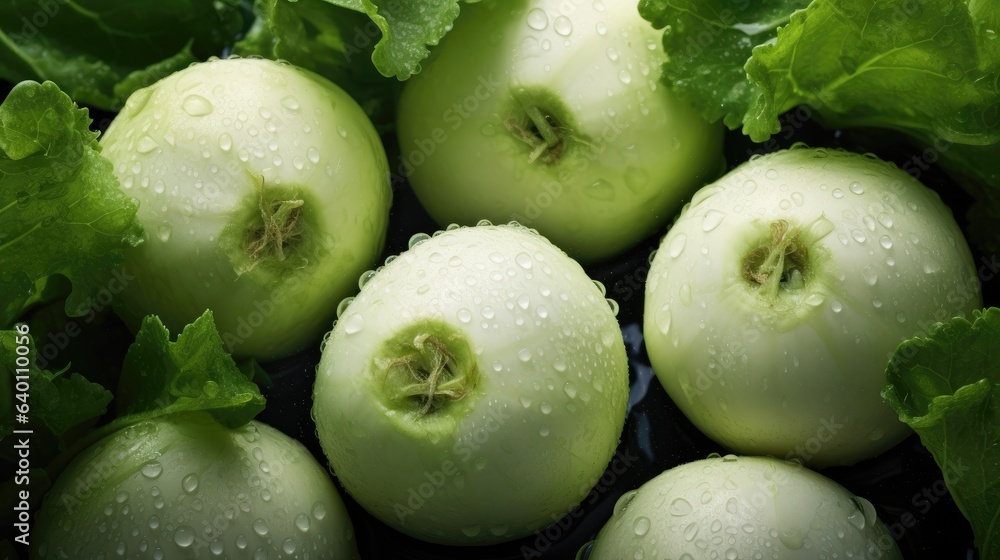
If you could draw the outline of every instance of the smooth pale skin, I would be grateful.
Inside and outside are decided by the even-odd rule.
[[[616,505],[613,516],[600,531],[587,560],[606,560],[643,558],[691,560],[700,558],[780,560],[815,560],[819,558],[852,558],[860,560],[900,560],[902,556],[894,540],[867,500],[853,496],[848,490],[831,480],[798,464],[767,457],[738,457],[730,455],[686,463],[666,471],[646,483],[637,490],[623,495]]]
[[[101,140],[104,155],[112,161],[124,191],[139,200],[138,219],[146,231],[145,243],[126,253],[125,286],[108,288],[123,292],[120,312],[129,324],[137,325],[146,314],[157,314],[172,332],[178,332],[210,307],[228,350],[238,356],[268,359],[289,355],[317,341],[334,317],[337,303],[355,288],[358,275],[372,265],[383,247],[391,199],[387,161],[380,139],[365,113],[344,91],[320,76],[285,64],[259,59],[214,59],[176,73],[132,95]],[[261,197],[268,201],[301,200],[301,235],[284,248],[283,260],[269,252],[252,267],[244,243],[248,232],[263,225]]]
[[[329,474],[299,442],[256,420],[238,429],[225,428],[205,413],[164,417],[131,425],[101,440],[74,459],[46,496],[32,534],[32,558],[72,558],[76,560],[94,560],[102,558],[162,558],[172,560],[220,558],[240,560],[304,558],[339,560],[358,559],[352,523]]]
[[[981,308],[981,296],[971,253],[951,213],[935,193],[890,164],[847,152],[800,148],[754,159],[698,193],[662,241],[648,276],[644,315],[645,343],[655,372],[672,399],[701,431],[734,452],[799,459],[813,466],[848,465],[888,450],[911,432],[880,396],[887,362],[900,342],[923,332],[932,323]],[[745,256],[772,239],[771,224],[784,219],[808,254],[803,286],[768,296],[745,278]]]
[[[424,207],[439,224],[459,223],[471,225],[484,218],[500,223],[515,220],[536,229],[576,259],[587,263],[609,258],[634,245],[666,223],[697,188],[716,177],[722,168],[722,126],[705,123],[692,107],[678,99],[659,83],[660,67],[666,59],[661,47],[662,33],[640,17],[634,1],[509,0],[464,5],[455,25],[417,75],[408,80],[399,105],[398,131],[403,157],[392,165],[406,175]],[[530,161],[531,147],[506,128],[508,118],[525,116],[524,106],[536,106],[555,118],[567,139],[558,162]]]
[[[628,392],[628,366],[621,330],[603,294],[578,264],[542,237],[522,227],[482,226],[449,230],[411,247],[369,280],[341,316],[327,341],[317,372],[312,412],[320,442],[339,481],[364,508],[392,527],[422,540],[455,545],[479,545],[511,540],[547,526],[582,500],[602,475],[614,453],[624,424]],[[477,380],[464,396],[422,416],[384,397],[398,386],[383,366],[387,341],[397,340],[401,333],[457,334],[447,345],[463,364],[455,369]]]

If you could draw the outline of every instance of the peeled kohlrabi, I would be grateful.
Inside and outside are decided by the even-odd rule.
[[[652,366],[672,399],[698,428],[724,446],[738,453],[796,458],[814,466],[850,464],[887,450],[911,432],[881,396],[887,362],[898,344],[938,321],[969,313],[981,306],[980,289],[970,251],[951,213],[936,193],[893,165],[856,153],[800,147],[753,159],[697,193],[662,241],[648,274],[644,318],[645,340]]]
[[[268,359],[291,354],[318,340],[333,318],[337,303],[355,288],[358,275],[372,265],[383,247],[391,199],[387,161],[380,139],[365,113],[343,90],[316,74],[271,60],[234,58],[199,63],[134,93],[101,140],[104,155],[112,161],[123,190],[140,202],[137,216],[147,234],[144,244],[126,253],[125,277],[131,279],[124,288],[120,312],[127,321],[136,325],[146,314],[156,314],[175,333],[211,308],[223,339],[234,355]]]
[[[603,292],[572,259],[540,235],[522,227],[485,225],[447,230],[414,245],[368,279],[356,298],[345,308],[326,343],[317,372],[312,410],[319,440],[339,481],[364,508],[393,528],[423,540],[454,545],[479,545],[512,540],[547,526],[586,497],[608,465],[616,449],[624,423],[628,392],[628,365],[621,331]]]
[[[599,532],[595,542],[584,548],[578,558],[582,560],[668,559],[785,560],[849,559],[862,560],[901,560],[902,556],[892,536],[878,518],[874,506],[828,478],[799,464],[768,457],[737,457],[730,455],[691,462],[669,469],[618,500],[612,517]]]
[[[236,429],[225,428],[206,413],[162,417],[123,428],[90,447],[72,461],[46,496],[33,533],[33,558],[91,560],[118,558],[145,558],[169,560],[227,558],[232,560],[283,559],[349,560],[357,558],[353,526],[331,477],[302,444],[273,428],[255,421]]]

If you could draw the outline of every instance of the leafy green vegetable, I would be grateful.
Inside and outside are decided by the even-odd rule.
[[[201,58],[216,54],[233,41],[244,25],[239,0],[163,0],[155,2],[109,2],[105,0],[7,0],[0,4],[0,77],[15,82],[23,80],[54,81],[80,103],[106,109],[118,109],[137,86],[150,82]]]
[[[34,362],[35,344],[32,336],[20,335],[16,330],[0,331],[0,362],[6,387],[13,387],[17,374],[15,364],[17,346],[24,342],[32,359],[26,375],[30,390],[30,412],[27,416],[33,424],[42,423],[54,436],[59,436],[81,423],[100,417],[106,410],[113,397],[105,388],[76,373],[54,372],[37,368]],[[6,413],[0,423],[0,436],[7,437],[15,427],[12,413]],[[5,398],[5,402],[22,402]]]
[[[264,408],[264,398],[255,384],[235,364],[215,326],[212,311],[207,311],[201,317],[184,329],[175,342],[170,342],[170,334],[157,317],[151,315],[145,319],[125,359],[122,376],[117,392],[119,413],[130,423],[176,412],[209,411],[221,423],[230,427],[238,427],[248,422]]]
[[[253,55],[284,60],[322,75],[335,83],[349,93],[365,110],[377,126],[384,128],[391,120],[401,86],[397,80],[387,80],[370,61],[380,37],[379,28],[365,14],[338,6],[325,0],[257,0],[254,6],[256,19],[247,36],[235,45],[234,54],[245,56]]]
[[[978,27],[963,0],[928,0],[910,4],[864,0],[785,0],[779,3],[724,2],[720,0],[696,3],[692,0],[643,0],[642,14],[659,26],[666,26],[664,45],[671,59],[665,67],[665,81],[673,83],[713,121],[721,116],[731,129],[742,124],[744,133],[759,143],[780,130],[778,116],[801,103],[813,106],[830,126],[879,126],[914,133],[929,133],[954,143],[985,144],[1000,141],[996,71],[997,55],[982,25]]]
[[[72,316],[83,316],[92,308],[94,297],[116,278],[114,270],[122,263],[122,250],[141,243],[141,229],[135,220],[136,207],[119,188],[110,163],[100,155],[95,133],[89,130],[90,119],[86,110],[79,107],[51,81],[43,84],[27,81],[16,85],[0,107],[0,328],[9,326],[20,316],[47,279],[60,274],[71,280],[73,288],[66,302],[66,312]]]
[[[926,337],[912,338],[898,347],[887,369],[888,382],[882,393],[901,418],[916,431],[945,474],[945,481],[955,501],[974,528],[977,546],[983,558],[1000,558],[1000,533],[995,525],[1000,512],[1000,378],[1000,309],[993,307],[975,315],[973,323],[961,318],[934,325]]]
[[[291,53],[279,56],[310,69],[335,67],[340,74],[357,55],[370,56],[374,65],[383,76],[405,80],[420,70],[420,61],[429,56],[428,46],[436,45],[451,28],[460,11],[458,0],[256,0],[255,11],[258,18],[248,36],[237,46],[236,51],[263,53],[268,50],[267,31],[274,36],[274,53]],[[320,55],[320,62],[311,61],[301,56],[308,52]],[[325,74],[336,82],[335,76]]]
[[[659,28],[664,28],[663,44],[670,58],[663,68],[663,80],[699,108],[706,119],[713,122],[721,119],[731,130],[739,127],[750,112],[750,105],[756,95],[755,85],[748,82],[744,66],[757,46],[775,39],[778,26],[786,24],[792,12],[809,4],[809,0],[785,0],[778,2],[737,2],[690,0],[642,0],[639,4],[640,14]]]
[[[367,14],[377,26],[382,37],[376,46],[372,60],[382,74],[403,80],[420,71],[419,62],[429,55],[428,45],[436,45],[451,28],[460,11],[458,0],[325,0],[333,4]]]

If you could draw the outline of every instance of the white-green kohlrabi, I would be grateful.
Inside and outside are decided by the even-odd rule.
[[[126,254],[125,272],[134,279],[125,288],[121,313],[127,321],[136,325],[145,314],[157,314],[175,333],[210,307],[228,349],[236,355],[268,359],[290,354],[317,340],[333,318],[337,303],[353,289],[358,275],[371,266],[383,248],[391,199],[387,160],[378,135],[362,109],[340,88],[316,74],[266,59],[215,59],[189,67],[133,94],[101,140],[104,155],[112,161],[123,190],[139,202],[138,218],[147,233],[145,243]]]
[[[660,68],[665,59],[661,46],[662,34],[639,16],[634,0],[570,2],[562,0],[510,0],[464,5],[454,27],[415,76],[408,81],[400,101],[398,129],[402,150],[401,168],[425,208],[442,225],[454,222],[470,225],[484,218],[499,222],[515,220],[535,228],[576,259],[593,262],[611,257],[634,245],[666,223],[680,208],[682,201],[722,170],[722,127],[704,122],[695,110],[659,83]]]
[[[980,289],[970,251],[951,213],[936,193],[893,165],[868,156],[839,151],[799,147],[753,159],[697,193],[668,232],[655,255],[647,280],[644,319],[645,342],[654,371],[673,400],[699,429],[724,446],[739,453],[796,458],[814,466],[845,465],[879,454],[902,440],[910,432],[880,395],[888,362],[897,345],[934,323],[981,307]]]
[[[284,559],[347,560],[357,558],[353,526],[329,474],[299,442],[256,420],[238,429],[225,428],[206,413],[162,417],[125,427],[100,441],[75,458],[46,496],[33,533],[33,558],[87,560],[119,558],[148,558],[169,560],[227,558],[231,560]]]
[[[540,235],[522,226],[480,226],[449,229],[414,245],[371,276],[341,314],[324,347],[314,389],[313,413],[320,442],[339,481],[363,507],[392,527],[423,540],[454,545],[486,544],[514,539],[544,527],[579,503],[602,475],[614,453],[624,424],[628,390],[628,366],[621,331],[603,292],[572,259]]]
[[[690,462],[666,471],[620,498],[610,519],[600,531],[594,543],[581,551],[580,560],[614,560],[635,558],[801,560],[848,558],[858,560],[901,560],[902,556],[893,538],[879,519],[872,504],[829,479],[799,464],[768,457],[737,457],[731,455]]]

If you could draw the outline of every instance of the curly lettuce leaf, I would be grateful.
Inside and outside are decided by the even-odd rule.
[[[429,55],[428,46],[436,45],[451,28],[460,11],[459,0],[325,0],[333,4],[364,13],[376,24],[381,33],[381,38],[375,47],[372,59],[377,69],[385,76],[394,76],[403,81],[420,71],[420,62]]]
[[[663,44],[669,58],[663,68],[663,81],[695,105],[706,119],[712,122],[722,120],[731,130],[741,126],[749,112],[754,95],[753,85],[748,82],[744,66],[757,46],[774,40],[779,26],[787,24],[792,13],[808,5],[811,0],[783,0],[775,2],[738,2],[691,0],[640,0],[639,13],[657,28],[664,29]]]
[[[664,45],[669,58],[664,70],[665,80],[693,103],[711,120],[721,119],[731,128],[740,127],[752,140],[761,142],[780,130],[779,115],[798,105],[809,103],[830,126],[876,126],[968,144],[986,145],[1000,141],[998,49],[990,37],[997,8],[983,0],[925,0],[915,3],[862,0],[829,0],[762,2],[711,0],[643,0],[640,12],[657,26],[665,27]]]
[[[67,315],[84,316],[93,306],[93,297],[114,278],[114,271],[122,264],[124,248],[138,246],[143,236],[135,217],[137,207],[119,188],[111,163],[101,156],[95,133],[89,130],[90,119],[86,110],[80,108],[53,83],[21,82],[14,87],[0,106],[0,328],[12,325],[52,276],[61,275],[70,280],[72,287],[65,304]]]
[[[234,46],[233,54],[285,60],[297,66],[311,70],[329,79],[345,90],[362,106],[378,127],[386,128],[391,121],[401,85],[397,80],[386,80],[370,62],[380,33],[376,25],[364,14],[332,4],[324,0],[256,0],[254,7],[256,18],[252,27],[245,37]]]
[[[743,129],[756,142],[778,131],[778,115],[797,105],[808,104],[817,108],[830,126],[872,126],[894,129],[914,134],[927,133],[946,141],[967,144],[988,144],[1000,141],[1000,115],[997,111],[1000,93],[984,71],[975,26],[963,0],[929,0],[910,6],[894,2],[873,2],[869,0],[814,0],[807,8],[792,14],[789,24],[779,29],[776,42],[757,47],[744,67],[757,95],[752,98]]]
[[[157,316],[149,316],[144,320],[124,361],[123,370],[117,393],[120,422],[132,422],[179,412],[208,411],[221,423],[230,427],[238,427],[248,422],[264,409],[265,401],[258,388],[236,364],[228,352],[216,328],[212,312],[208,309],[199,319],[184,328],[175,341],[171,341],[169,332]]]
[[[368,56],[381,75],[404,81],[420,71],[420,62],[429,55],[429,47],[437,44],[451,28],[460,11],[459,0],[256,0],[255,9],[258,19],[248,37],[237,45],[236,52],[257,52],[269,50],[267,33],[274,37],[274,50],[303,55],[303,50],[311,50],[328,59],[319,65],[326,68],[335,67],[340,71],[358,55]],[[331,59],[330,53],[339,54],[339,60]],[[306,62],[305,67],[315,69],[313,63]],[[287,59],[298,64],[295,57]],[[282,42],[295,44],[282,46]]]
[[[198,59],[217,54],[234,40],[244,26],[239,0],[159,0],[155,2],[120,2],[104,0],[6,0],[0,4],[0,78],[15,82],[24,80],[53,81],[79,103],[113,111],[121,106],[137,85],[161,77]]]
[[[1000,529],[995,521],[1000,517],[1000,308],[988,308],[975,316],[973,322],[960,318],[932,327],[926,337],[918,337],[905,342],[898,347],[887,369],[887,384],[882,393],[901,419],[915,430],[945,475],[945,481],[957,505],[973,526],[977,546],[982,558],[1000,558]]]

